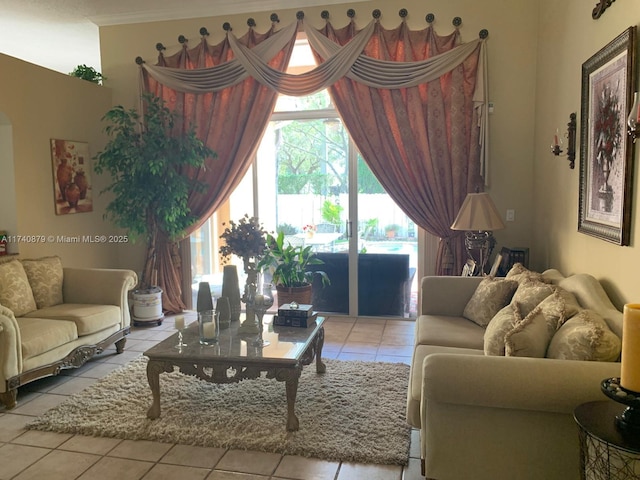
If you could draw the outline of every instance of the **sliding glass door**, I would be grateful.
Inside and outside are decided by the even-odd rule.
[[[251,169],[224,207],[192,237],[192,265],[194,292],[200,279],[210,281],[215,292],[221,280],[221,268],[217,254],[224,221],[239,219],[246,214],[258,217],[268,231],[284,233],[286,241],[294,245],[310,246],[324,263],[314,268],[327,272],[331,282],[329,286],[315,285],[313,303],[318,311],[342,315],[407,317],[415,316],[416,304],[417,235],[415,226],[388,196],[359,154],[331,103],[328,93],[324,91],[307,97],[280,97]],[[243,267],[238,264],[240,276]]]

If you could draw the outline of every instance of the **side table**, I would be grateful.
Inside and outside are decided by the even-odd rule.
[[[581,480],[625,480],[640,479],[640,439],[635,439],[623,436],[615,425],[615,417],[621,413],[625,407],[612,401],[599,401],[582,404],[574,410],[574,418],[579,428],[579,432],[581,463]]]

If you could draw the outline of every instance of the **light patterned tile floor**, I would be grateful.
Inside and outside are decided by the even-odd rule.
[[[134,327],[128,338],[124,353],[120,355],[111,347],[79,369],[67,371],[63,375],[33,382],[19,390],[17,407],[9,412],[0,407],[0,480],[24,480],[46,478],[50,480],[197,480],[420,480],[419,431],[413,431],[409,465],[405,467],[334,462],[304,457],[143,441],[134,441],[25,430],[24,424],[62,402],[70,395],[81,390],[137,356],[159,341],[174,333],[173,319],[168,317],[161,326]],[[414,321],[408,320],[355,319],[334,316],[325,322],[325,344],[322,356],[326,358],[367,360],[410,363],[414,333]]]

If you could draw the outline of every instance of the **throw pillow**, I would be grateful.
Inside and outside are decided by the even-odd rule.
[[[565,315],[558,326],[559,327],[568,319],[576,315],[582,308],[574,294],[561,287],[556,287],[556,291],[560,296],[564,302],[565,310]]]
[[[512,298],[512,303],[517,303],[519,307],[519,312],[523,319],[539,304],[546,298],[552,294],[556,287],[546,284],[542,282],[528,279],[520,283]]]
[[[510,280],[486,277],[479,284],[471,298],[465,307],[463,313],[463,317],[485,328],[497,312],[510,302],[512,296],[518,285],[517,282]]]
[[[588,310],[581,310],[578,314],[566,321],[551,339],[547,354],[548,358],[575,360],[600,361],[617,361],[621,351],[621,339],[611,331],[602,317],[594,311]]]
[[[510,331],[505,334],[505,355],[512,356],[544,358],[551,340],[559,326],[565,319],[565,302],[560,293],[556,291],[545,299],[537,306]]]
[[[519,284],[525,281],[530,280],[544,282],[544,278],[542,274],[537,272],[533,272],[525,267],[520,263],[515,263],[506,275],[505,278],[517,281]]]
[[[500,356],[505,356],[505,338],[507,333],[512,330],[521,319],[515,305],[509,304],[500,310],[491,320],[487,326],[484,336],[484,351],[485,355]]]
[[[13,260],[8,262],[0,264],[0,304],[12,310],[16,317],[24,315],[37,309],[30,285],[25,271],[21,263],[17,260]]]
[[[63,267],[60,257],[56,256],[51,256],[38,259],[22,260],[21,262],[26,272],[33,294],[38,309],[53,306],[63,303],[62,287],[63,283]]]

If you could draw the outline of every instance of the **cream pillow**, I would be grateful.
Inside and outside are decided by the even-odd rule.
[[[536,307],[521,321],[516,324],[512,330],[505,334],[505,355],[512,356],[542,358],[546,356],[548,346],[558,327],[565,319],[565,301],[557,290],[545,299]]]
[[[473,295],[465,307],[463,313],[463,317],[485,328],[497,312],[510,302],[512,296],[518,285],[516,281],[487,277],[480,282]]]
[[[520,263],[515,263],[506,275],[505,278],[517,281],[519,284],[528,280],[532,280],[537,281],[544,282],[544,276],[540,273],[529,270]]]
[[[578,314],[566,321],[555,334],[551,340],[547,353],[548,358],[572,360],[605,361],[616,361],[620,358],[621,346],[621,339],[611,331],[602,317],[594,311],[588,310],[581,310]]]
[[[521,319],[515,305],[509,304],[500,310],[491,320],[487,326],[484,336],[484,351],[485,355],[500,356],[505,356],[505,340],[506,334],[512,330]]]
[[[0,304],[12,310],[16,317],[22,316],[32,311],[36,310],[37,306],[25,271],[21,263],[17,260],[13,260],[8,262],[0,264]]]
[[[547,297],[551,295],[555,291],[555,287],[545,283],[533,280],[526,280],[520,283],[512,298],[511,302],[518,304],[520,315],[524,318],[539,304]]]
[[[28,260],[22,260],[21,262],[26,272],[33,294],[38,309],[53,306],[63,303],[62,287],[63,283],[63,267],[60,257],[56,256],[51,256],[38,259]]]

